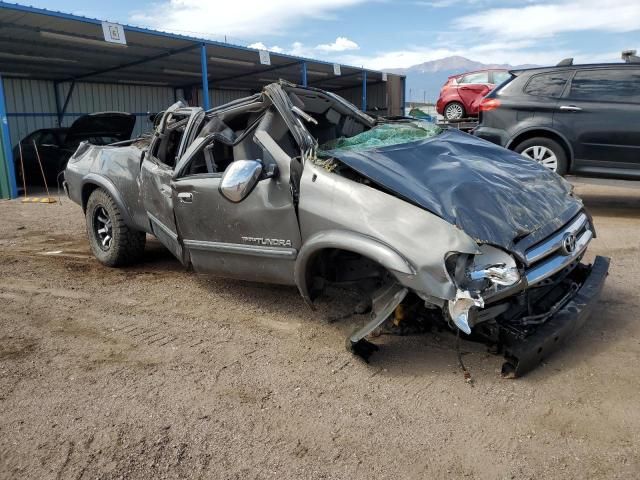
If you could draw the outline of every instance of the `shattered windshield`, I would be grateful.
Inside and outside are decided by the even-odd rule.
[[[360,151],[407,143],[433,137],[439,134],[443,130],[436,125],[427,122],[419,121],[412,121],[414,122],[392,123],[382,124],[371,129],[351,137],[342,137],[328,141],[320,146],[318,152],[319,156],[327,157],[332,156],[341,151]]]

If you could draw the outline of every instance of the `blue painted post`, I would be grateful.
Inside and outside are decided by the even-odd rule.
[[[361,108],[363,112],[366,112],[367,108],[367,72],[363,70],[362,77],[362,108]]]
[[[5,163],[4,169],[7,175],[8,193],[10,198],[16,198],[18,193],[14,166],[14,162],[11,145],[11,141],[6,106],[3,81],[1,74],[0,77],[0,128],[1,140]],[[2,170],[1,165],[0,170]]]
[[[203,102],[203,106],[204,110],[208,110],[210,107],[208,77],[207,58],[206,45],[203,43],[201,46],[201,60],[202,80]]]
[[[307,66],[306,62],[302,62],[301,67],[301,76],[302,74],[301,82],[302,86],[307,86]]]

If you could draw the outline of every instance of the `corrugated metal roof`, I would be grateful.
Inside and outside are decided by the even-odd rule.
[[[270,52],[271,66],[259,64],[259,50],[209,40],[124,25],[127,46],[115,46],[104,41],[101,20],[8,3],[0,1],[0,72],[6,75],[61,81],[75,79],[112,83],[141,82],[153,82],[158,85],[175,86],[197,85],[201,83],[201,45],[205,44],[207,58],[210,88],[226,87],[244,89],[257,89],[269,81],[282,78],[299,83],[301,78],[301,64],[306,61],[309,84],[333,90],[361,85],[363,68],[341,65],[342,76],[334,76],[332,63]],[[382,72],[367,70],[367,83],[378,83],[382,81]]]

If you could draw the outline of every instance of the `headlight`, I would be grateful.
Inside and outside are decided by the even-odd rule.
[[[503,288],[512,286],[520,282],[520,274],[515,260],[510,254],[489,245],[480,245],[479,249],[481,254],[474,255],[452,252],[446,256],[445,263],[446,271],[457,289],[455,298],[447,302],[449,315],[457,327],[469,335],[472,327],[475,323],[475,308],[484,308],[484,299]]]
[[[516,285],[520,280],[520,274],[515,259],[509,254],[495,247],[488,245],[480,245],[480,255],[455,254],[448,256],[445,262],[449,275],[459,288],[464,290],[480,292],[492,287],[506,287]]]

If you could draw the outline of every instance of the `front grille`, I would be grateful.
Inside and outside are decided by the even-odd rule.
[[[569,222],[564,227],[526,251],[525,256],[528,266],[525,276],[529,286],[535,285],[577,262],[581,258],[593,236],[593,232],[585,213],[581,213]],[[571,235],[575,241],[573,250],[563,247],[564,243],[572,244],[567,241]]]

